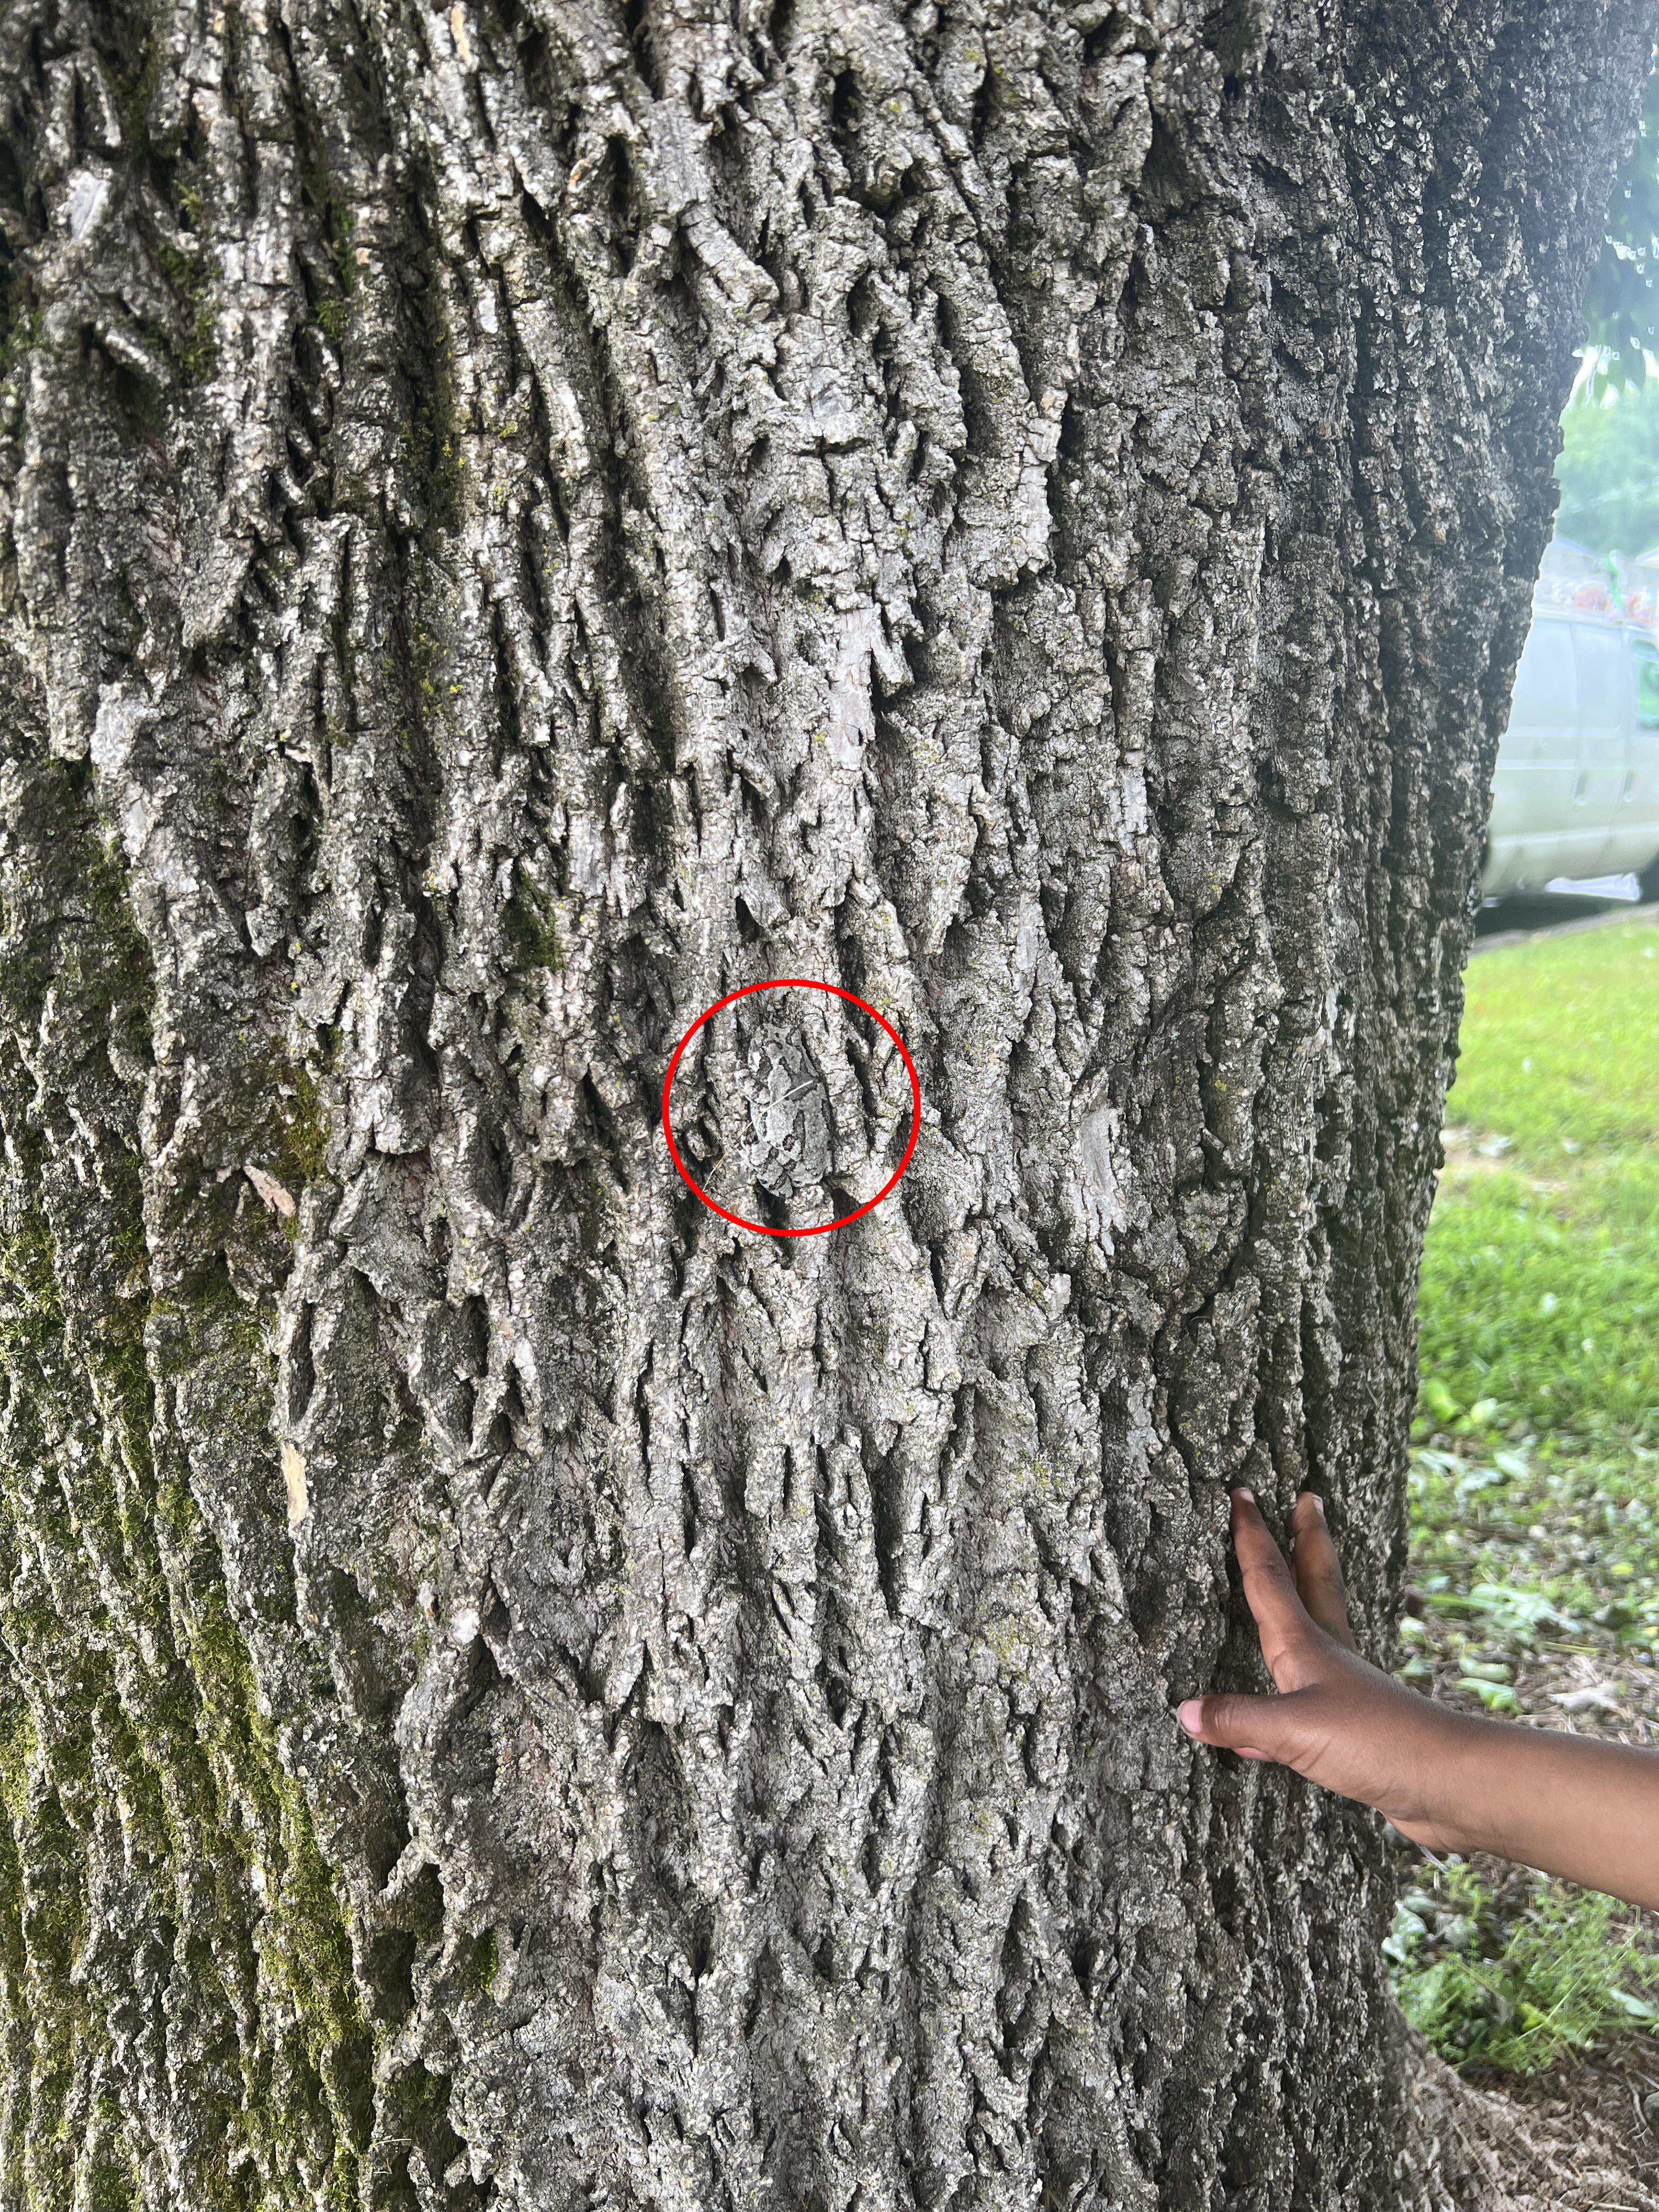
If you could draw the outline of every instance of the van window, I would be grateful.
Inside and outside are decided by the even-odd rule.
[[[1576,684],[1570,626],[1562,621],[1536,620],[1531,626],[1516,674],[1513,706],[1516,714],[1552,720],[1571,720],[1576,708]]]
[[[1632,647],[1637,687],[1638,726],[1644,728],[1659,728],[1659,649],[1644,639],[1633,639]]]
[[[1579,714],[1582,722],[1597,727],[1623,722],[1629,711],[1630,684],[1626,648],[1623,635],[1617,629],[1574,623],[1573,635],[1577,670]]]

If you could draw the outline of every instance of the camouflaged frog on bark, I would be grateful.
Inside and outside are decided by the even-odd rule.
[[[754,1136],[751,1171],[756,1183],[779,1199],[793,1199],[822,1182],[837,1163],[828,1088],[823,1073],[799,1030],[776,1018],[757,1020],[746,1040],[745,1061],[749,1076],[748,1109]]]

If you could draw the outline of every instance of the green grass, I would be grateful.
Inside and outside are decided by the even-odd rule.
[[[1455,1861],[1431,1869],[1424,1885],[1401,1899],[1385,1950],[1395,1967],[1402,2008],[1443,2057],[1499,2070],[1531,2074],[1614,2033],[1659,2021],[1659,1958],[1614,1929],[1614,1900],[1561,1884],[1539,1884],[1519,1919],[1505,1924],[1491,1893],[1468,1863]]]
[[[1659,933],[1649,922],[1632,921],[1579,933],[1547,936],[1476,954],[1469,964],[1457,1076],[1448,1102],[1447,1122],[1504,1134],[1539,1166],[1559,1163],[1563,1140],[1603,1151],[1650,1152],[1659,1121],[1653,1089],[1659,1072]]]
[[[1585,1446],[1650,1439],[1659,1419],[1659,931],[1632,924],[1479,954],[1471,964],[1459,1075],[1447,1104],[1453,1142],[1425,1254],[1420,1307],[1423,1374],[1461,1408],[1489,1404],[1488,1424],[1528,1426]]]
[[[1405,1622],[1408,1675],[1427,1676],[1430,1644],[1458,1670],[1458,1688],[1499,1714],[1518,1709],[1512,1680],[1528,1656],[1587,1650],[1653,1662],[1659,1646],[1659,931],[1645,921],[1477,953],[1469,968],[1458,1079],[1448,1101],[1445,1166],[1425,1245],[1419,1299],[1421,1380],[1410,1484],[1413,1575],[1431,1619]],[[1529,2073],[1618,2031],[1659,2026],[1659,1957],[1626,1909],[1591,1893],[1526,1876],[1500,1899],[1458,1861],[1424,1863],[1420,1887],[1403,1899],[1387,1950],[1404,2008],[1448,2059]]]
[[[1636,922],[1480,953],[1470,965],[1459,1076],[1448,1103],[1447,1163],[1426,1243],[1419,1301],[1421,1384],[1417,1437],[1443,1448],[1419,1452],[1412,1482],[1419,1565],[1475,1586],[1477,1565],[1489,1580],[1551,1598],[1574,1618],[1616,1605],[1633,1613],[1626,1628],[1659,1632],[1659,931]]]

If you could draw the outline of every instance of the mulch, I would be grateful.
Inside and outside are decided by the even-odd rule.
[[[1472,2063],[1454,2073],[1413,2037],[1419,2088],[1455,2150],[1445,2185],[1460,2212],[1659,2212],[1659,2033],[1624,2032],[1530,2076],[1482,2070]],[[1635,1745],[1659,1745],[1659,1671],[1622,1653],[1610,1636],[1605,1647],[1519,1649],[1494,1641],[1483,1648],[1486,1656],[1510,1663],[1518,1712],[1504,1717],[1507,1725],[1546,1728]],[[1450,1648],[1456,1625],[1429,1613],[1419,1648],[1431,1666],[1430,1678],[1415,1685],[1446,1705],[1478,1714],[1485,1710],[1479,1696],[1458,1686],[1474,1647]],[[1520,1917],[1533,1893],[1530,1876],[1508,1862],[1478,1855],[1470,1863],[1494,1901],[1498,1917]],[[1640,1935],[1659,1950],[1659,1914],[1629,1907],[1613,1923],[1619,1931]]]

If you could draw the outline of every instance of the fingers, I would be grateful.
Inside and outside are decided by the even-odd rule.
[[[1288,1566],[1250,1492],[1241,1489],[1232,1492],[1232,1534],[1248,1601],[1261,1634],[1263,1655],[1279,1689],[1293,1688],[1294,1655],[1310,1620],[1352,1651],[1358,1648],[1347,1619],[1340,1562],[1324,1517],[1322,1501],[1313,1492],[1301,1492],[1292,1515],[1293,1565]]]
[[[1338,1555],[1325,1520],[1322,1502],[1315,1492],[1304,1492],[1299,1495],[1291,1520],[1293,1536],[1292,1568],[1297,1589],[1308,1613],[1322,1627],[1350,1650],[1358,1649],[1347,1620],[1345,1592]]]
[[[1309,1616],[1295,1579],[1249,1491],[1239,1488],[1231,1493],[1233,1546],[1240,1567],[1246,1598],[1260,1632],[1263,1657],[1280,1689],[1296,1686],[1279,1678],[1298,1641],[1305,1638]]]
[[[1218,1693],[1186,1700],[1177,1709],[1177,1717],[1182,1729],[1197,1741],[1235,1751],[1241,1755],[1260,1760],[1284,1759],[1289,1748],[1287,1728],[1276,1698],[1231,1693]]]

